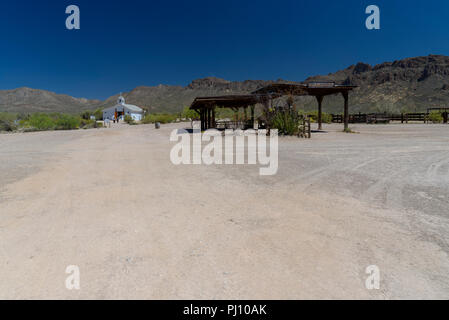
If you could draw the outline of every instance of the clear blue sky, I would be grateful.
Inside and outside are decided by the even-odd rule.
[[[153,86],[160,84],[186,85],[193,79],[212,76],[233,80],[258,79],[284,79],[300,81],[311,75],[330,73],[361,61],[373,64],[409,57],[432,54],[449,54],[449,0],[408,1],[388,0],[359,1],[353,0],[276,1],[257,0],[158,1],[148,0],[106,1],[100,0],[55,0],[51,1],[25,0],[21,1],[2,1],[0,12],[1,55],[0,64],[0,89],[11,89],[24,86],[49,90],[78,97],[103,99],[121,91],[127,91],[141,85]],[[365,27],[365,8],[372,3],[381,8],[381,31],[368,31]],[[65,7],[71,4],[79,5],[81,12],[81,30],[70,31],[65,28]]]

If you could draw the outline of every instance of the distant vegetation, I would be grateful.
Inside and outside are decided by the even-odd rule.
[[[102,120],[103,114],[101,108],[94,111],[85,111],[78,115],[59,113],[44,113],[22,114],[0,112],[0,132],[7,132],[20,131],[23,132],[41,131],[56,130],[71,130],[96,128],[102,125],[96,120]],[[199,115],[194,111],[187,107],[181,112],[171,114],[165,113],[147,114],[140,123],[145,124],[158,122],[163,124],[180,121],[193,121],[199,119]],[[139,123],[134,121],[131,116],[127,115],[124,120],[127,124],[134,125]]]
[[[0,131],[15,131],[17,128],[17,126],[15,122],[17,119],[17,115],[8,113],[0,113]]]
[[[52,130],[69,130],[97,128],[103,125],[96,120],[102,120],[102,110],[98,109],[94,111],[85,111],[78,115],[74,115],[61,113],[45,113],[21,114],[0,112],[0,132],[12,132],[16,131],[23,132],[43,131]],[[311,112],[297,111],[294,108],[290,110],[279,108],[270,109],[268,116],[262,113],[261,110],[256,108],[255,115],[255,119],[261,118],[271,121],[271,127],[279,129],[279,133],[283,135],[296,135],[299,124],[305,115],[310,117],[311,122],[317,122],[318,118],[318,111]],[[186,107],[180,112],[171,114],[167,113],[160,113],[148,114],[139,122],[134,121],[129,115],[125,116],[125,122],[131,125],[142,124],[152,124],[158,122],[162,124],[184,121],[188,121],[192,122],[200,119],[199,113]],[[225,108],[216,108],[216,119],[228,119],[232,121],[241,121],[250,119],[250,110],[248,109],[246,114],[243,110],[237,111]],[[443,119],[441,112],[434,111],[427,115],[427,121],[434,123],[441,123]],[[332,123],[332,118],[331,114],[322,112],[322,123]]]
[[[158,123],[165,124],[170,123],[176,121],[176,120],[178,117],[178,115],[174,114],[149,114],[151,115],[146,115],[142,121],[142,123],[146,124],[160,122]]]
[[[436,111],[432,111],[428,116],[428,120],[432,122],[433,123],[442,123],[443,121],[443,117],[441,113]]]
[[[44,113],[24,114],[0,113],[0,131],[4,131],[8,132],[17,131],[28,132],[37,131],[60,130],[70,130],[83,129],[96,128],[100,125],[94,120],[92,120],[84,113],[78,116],[74,115],[58,113]]]
[[[328,113],[322,112],[322,123],[332,123],[332,115]],[[311,112],[307,112],[307,115],[310,116],[311,122],[313,123],[318,122],[318,111],[315,111]]]

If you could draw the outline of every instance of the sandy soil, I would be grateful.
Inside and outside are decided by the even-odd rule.
[[[279,171],[275,177],[261,177],[257,166],[174,166],[169,159],[171,130],[182,125],[168,125],[157,131],[151,126],[122,126],[111,129],[0,135],[0,299],[54,299],[132,299],[271,299],[348,298],[352,299],[449,298],[449,125],[405,125],[353,126],[359,134],[342,134],[339,126],[329,124],[327,133],[314,134],[313,139],[280,138]],[[81,272],[81,290],[68,291],[65,286],[67,265],[78,265]],[[381,273],[381,290],[365,289],[366,266],[378,265]]]

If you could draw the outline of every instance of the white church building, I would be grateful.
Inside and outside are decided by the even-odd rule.
[[[115,106],[110,107],[103,110],[103,120],[112,120],[117,119],[124,120],[124,117],[127,115],[131,116],[133,120],[138,121],[142,120],[144,116],[144,110],[139,107],[134,105],[126,104],[124,98],[121,94]]]

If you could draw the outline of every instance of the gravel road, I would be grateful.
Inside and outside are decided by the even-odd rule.
[[[181,128],[183,124],[172,124],[157,130],[149,125],[119,127],[108,129],[0,135],[0,298],[5,299],[288,299],[358,299],[449,298],[449,125],[353,125],[354,134],[342,134],[340,125],[325,125],[327,132],[314,134],[312,140],[280,137],[278,175],[261,177],[257,165],[174,166],[169,160],[170,148],[169,135],[172,130]],[[71,290],[65,288],[66,268],[70,265],[80,266],[81,290]],[[380,290],[366,290],[366,268],[371,265],[380,267]]]

